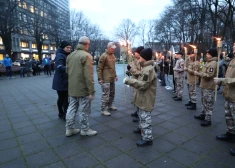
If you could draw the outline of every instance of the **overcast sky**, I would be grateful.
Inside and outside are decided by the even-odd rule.
[[[74,8],[80,10],[78,11],[83,11],[85,16],[90,19],[93,24],[95,24],[99,25],[104,34],[105,35],[111,39],[114,39],[114,35],[115,29],[120,24],[123,19],[130,19],[136,23],[137,24],[138,24],[140,20],[144,19],[148,20],[149,19],[154,19],[158,18],[160,13],[164,10],[164,7],[170,4],[171,0],[115,0],[70,0],[70,5],[72,9]]]

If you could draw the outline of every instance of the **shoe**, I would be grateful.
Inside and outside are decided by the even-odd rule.
[[[217,138],[215,139],[225,141],[235,142],[235,134],[231,134],[227,132],[225,133],[227,134],[223,134],[215,137]]]
[[[73,135],[81,133],[80,132],[80,130],[78,129],[69,129],[67,130],[66,131],[66,136],[68,137]]]
[[[182,101],[182,98],[177,98],[179,97],[173,99],[176,101]]]
[[[107,109],[115,111],[118,109],[116,108],[117,107],[111,106]]]
[[[141,134],[141,129],[139,128],[137,128],[132,131],[137,134]]]
[[[137,117],[133,119],[133,122],[139,122],[139,117],[138,119]]]
[[[190,107],[189,105],[187,108],[189,110],[196,110],[196,103],[192,103]]]
[[[194,116],[195,119],[204,120],[205,119],[205,115],[203,114],[201,114],[197,116]]]
[[[100,112],[102,113],[101,114],[106,116],[110,116],[111,115],[110,112],[109,112],[105,110]]]
[[[211,121],[209,121],[205,120],[201,122],[201,126],[205,126],[203,127],[210,126],[211,125]]]
[[[176,96],[171,97],[174,99],[178,97]]]
[[[185,106],[189,106],[193,103],[190,101],[189,102],[185,104]]]
[[[97,131],[96,131],[89,129],[87,131],[81,130],[81,131],[80,135],[85,136],[92,136],[97,134]]]
[[[235,156],[235,148],[233,148],[230,150],[230,154],[234,156]]]
[[[131,113],[132,118],[133,117],[138,117],[137,111],[133,113]]]
[[[141,147],[149,145],[152,145],[153,143],[153,141],[147,141],[140,139],[142,140],[140,140],[135,144],[140,147]]]

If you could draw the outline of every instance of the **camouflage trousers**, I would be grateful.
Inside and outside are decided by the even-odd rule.
[[[214,106],[215,90],[203,89],[201,89],[201,94],[202,94],[201,98],[202,106],[202,113],[200,113],[206,116],[205,119],[205,120],[210,121],[211,121],[212,112],[214,107]]]
[[[225,100],[225,116],[227,128],[226,131],[232,134],[235,134],[235,103],[232,102],[226,99]]]
[[[193,103],[197,103],[197,95],[196,88],[195,84],[192,85],[188,84],[188,86],[189,100]]]
[[[108,110],[109,107],[112,106],[113,100],[114,100],[115,92],[115,83],[113,82],[111,83],[104,83],[101,85],[102,89],[102,93],[101,108],[102,111],[107,110]]]
[[[151,141],[153,140],[152,133],[151,117],[151,113],[149,112],[147,112],[143,110],[139,109],[138,114],[140,120],[139,122],[139,126],[141,129],[141,131],[142,139],[147,141]]]
[[[66,116],[66,129],[74,129],[75,127],[75,120],[77,111],[79,110],[79,119],[82,131],[83,130],[88,130],[89,128],[89,115],[91,112],[91,101],[88,97],[76,97],[70,96],[69,99],[69,105]]]
[[[184,77],[175,77],[176,91],[176,95],[178,98],[182,98],[183,90],[183,85],[184,87],[183,81],[184,83]]]

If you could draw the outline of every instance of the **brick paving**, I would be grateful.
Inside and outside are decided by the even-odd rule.
[[[138,125],[132,122],[132,118],[129,113],[134,112],[136,108],[130,103],[131,101],[133,90],[126,86],[126,99],[124,92],[124,85],[122,84],[123,74],[123,66],[119,64],[116,69],[120,80],[116,84],[116,95],[114,105],[119,109],[109,117],[100,115],[100,107],[101,89],[98,83],[95,75],[96,96],[92,103],[92,110],[90,122],[91,128],[98,131],[97,135],[93,137],[84,137],[77,135],[70,137],[65,137],[65,122],[57,118],[57,110],[56,105],[57,95],[55,91],[51,89],[52,81],[53,77],[49,77],[43,74],[39,76],[20,78],[18,74],[14,79],[7,80],[3,75],[0,80],[0,168],[35,168],[39,167],[50,168],[102,168],[106,167],[111,168],[146,168],[183,168],[187,167],[198,168],[234,168],[235,162],[235,158],[229,154],[230,148],[235,147],[235,144],[217,141],[214,136],[224,133],[226,128],[224,116],[224,100],[220,92],[219,92],[214,111],[211,126],[205,128],[200,126],[200,121],[194,119],[193,116],[200,113],[201,107],[199,99],[198,102],[198,108],[195,112],[187,110],[184,105],[188,100],[187,92],[185,86],[183,102],[175,102],[172,98],[171,92],[160,86],[158,81],[158,86],[155,107],[152,114],[154,145],[146,147],[137,147],[135,143],[140,139],[140,135],[133,134],[133,129]],[[197,89],[200,96],[200,88]]]

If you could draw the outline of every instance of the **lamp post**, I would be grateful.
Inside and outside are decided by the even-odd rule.
[[[217,48],[218,54],[218,58],[217,62],[218,60],[217,65],[217,69],[216,76],[218,79],[219,69],[219,60],[222,48],[222,43],[221,38],[216,38],[217,42]],[[216,85],[215,90],[215,102],[217,98],[217,89],[218,85]]]

